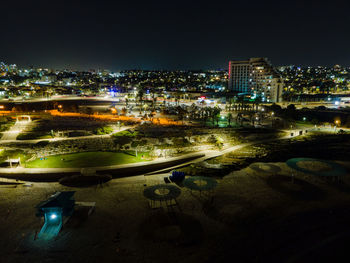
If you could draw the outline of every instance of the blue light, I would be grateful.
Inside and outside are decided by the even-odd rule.
[[[50,217],[51,220],[53,220],[57,218],[57,215],[55,214],[51,214]]]

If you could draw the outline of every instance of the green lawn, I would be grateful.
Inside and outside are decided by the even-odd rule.
[[[9,159],[14,159],[21,158],[21,161],[23,161],[27,160],[30,156],[27,156],[24,151],[19,149],[15,150],[8,150],[0,149],[0,163],[5,161],[6,159],[11,158]]]
[[[135,157],[134,152],[130,152],[126,153],[122,152],[84,152],[82,153],[78,153],[61,155],[49,156],[44,159],[40,160],[40,158],[26,163],[26,168],[76,168],[89,167],[102,166],[115,165],[147,161],[148,155],[145,153],[138,153],[138,157]],[[144,158],[141,157],[144,155]]]

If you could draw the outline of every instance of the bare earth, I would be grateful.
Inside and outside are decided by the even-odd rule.
[[[218,180],[218,187],[212,195],[193,192],[181,187],[182,193],[178,199],[179,207],[174,207],[172,214],[165,209],[152,210],[143,194],[144,187],[164,182],[164,175],[141,176],[115,179],[103,186],[84,188],[70,188],[54,183],[34,183],[30,186],[0,183],[0,262],[140,262],[302,262],[306,257],[309,261],[310,254],[319,244],[319,251],[324,251],[322,247],[324,243],[330,246],[328,238],[347,233],[350,229],[349,225],[350,213],[347,206],[350,200],[350,181],[349,176],[344,177],[341,183],[297,173],[293,183],[290,176],[291,170],[283,163],[276,163],[282,170],[277,174],[260,174],[248,167]],[[87,218],[78,212],[65,226],[57,238],[51,241],[35,240],[35,234],[43,224],[42,220],[35,216],[35,205],[57,191],[76,190],[75,199],[79,201],[96,202],[96,211]]]

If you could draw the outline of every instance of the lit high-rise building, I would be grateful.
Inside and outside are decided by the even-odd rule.
[[[229,61],[229,81],[228,85],[229,91],[240,93],[250,94],[252,98],[260,96],[263,102],[277,102],[281,101],[282,92],[283,88],[283,81],[279,74],[273,67],[269,61],[265,58],[250,58],[249,60],[237,61]]]

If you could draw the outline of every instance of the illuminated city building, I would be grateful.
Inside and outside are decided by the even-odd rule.
[[[250,94],[252,98],[261,97],[262,101],[267,102],[277,102],[281,101],[282,92],[283,88],[283,81],[281,77],[278,72],[274,69],[270,62],[265,58],[250,58],[249,60],[237,61],[229,61],[229,81],[228,85],[229,91],[235,92],[239,93]]]

